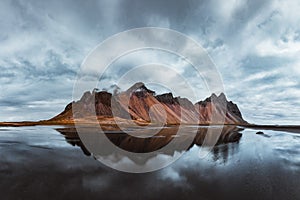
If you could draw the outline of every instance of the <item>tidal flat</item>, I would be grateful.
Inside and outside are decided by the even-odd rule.
[[[111,168],[98,161],[95,156],[84,143],[73,126],[37,126],[11,127],[0,127],[0,182],[1,198],[6,199],[160,199],[218,199],[300,199],[300,186],[299,182],[300,172],[300,135],[299,131],[279,130],[269,130],[265,127],[258,128],[236,127],[231,126],[223,130],[214,147],[203,157],[198,157],[209,127],[186,126],[185,134],[176,138],[176,127],[167,127],[153,138],[141,137],[137,138],[120,131],[106,131],[105,135],[111,143],[126,151],[141,153],[157,151],[156,156],[139,158],[131,157],[124,158],[124,155],[118,155],[114,152],[105,151],[105,145],[98,147],[103,149],[101,156],[112,161],[116,167],[124,164],[124,160],[139,166],[147,165],[151,162],[163,162],[169,158],[183,154],[175,162],[160,170],[152,172],[137,174],[121,172]],[[199,129],[192,139],[192,143],[186,148],[180,144],[190,137],[189,132],[195,129]],[[163,146],[171,142],[174,138],[178,139],[176,145],[169,151],[159,151]],[[133,130],[141,135],[147,135],[147,129]],[[259,131],[264,134],[255,134]],[[91,134],[88,130],[85,134]]]

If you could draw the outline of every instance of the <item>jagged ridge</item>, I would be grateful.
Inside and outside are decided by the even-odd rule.
[[[243,118],[238,106],[231,101],[227,100],[226,96],[222,93],[218,96],[214,94],[202,101],[200,101],[194,104],[186,98],[174,97],[172,93],[168,93],[159,95],[155,95],[155,92],[147,88],[143,83],[140,82],[135,84],[126,91],[114,95],[108,92],[104,91],[97,92],[95,89],[93,92],[85,92],[79,101],[68,104],[63,112],[51,119],[52,121],[67,120],[73,120],[74,118],[86,118],[93,115],[96,113],[97,117],[102,117],[111,118],[116,117],[131,120],[137,120],[150,123],[151,122],[162,122],[166,124],[179,124],[183,123],[190,124],[207,124],[214,123],[237,124],[245,124],[247,123]]]

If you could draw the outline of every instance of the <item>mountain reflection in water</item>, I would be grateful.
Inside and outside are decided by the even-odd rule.
[[[200,147],[203,143],[206,136],[207,136],[209,127],[185,127],[183,130],[187,133],[184,135],[179,137],[174,144],[171,144],[176,148],[173,148],[168,151],[158,151],[163,147],[168,144],[175,138],[179,128],[175,126],[173,127],[162,128],[155,136],[151,137],[146,137],[142,138],[133,136],[126,133],[122,131],[104,131],[107,138],[115,145],[119,147],[124,150],[137,153],[146,153],[156,151],[160,154],[165,153],[163,154],[173,155],[175,151],[180,152],[188,151],[190,149],[195,145]],[[225,147],[220,146],[223,144],[232,143],[238,143],[243,134],[239,133],[245,129],[234,126],[224,126],[212,152],[214,155],[215,160],[222,159],[225,161],[227,160],[228,154],[234,152],[238,145],[223,146]],[[91,153],[86,147],[80,138],[77,132],[76,128],[58,128],[57,131],[64,135],[65,138],[68,143],[74,146],[79,146],[82,150],[85,155],[91,156]],[[194,137],[188,132],[194,132],[196,129],[196,134],[192,142],[188,148],[185,147],[185,141],[191,137]],[[101,134],[98,129],[94,128],[87,128],[86,134],[91,134],[91,132],[95,134]],[[145,135],[145,130],[138,130],[134,130],[136,135],[140,132],[144,132]],[[105,149],[105,143],[101,143],[101,147]],[[107,152],[103,151],[107,155],[115,152]],[[133,161],[138,161],[134,158],[132,158]],[[143,161],[146,162],[147,160]]]
[[[247,128],[243,130],[236,127],[225,127],[214,148],[210,150],[206,157],[200,158],[199,151],[204,148],[203,137],[209,138],[205,127],[198,130],[197,136],[190,133],[198,127],[187,127],[182,136],[171,137],[174,133],[173,127],[168,127],[162,132],[156,134],[154,138],[138,138],[115,131],[107,131],[105,137],[121,148],[137,152],[148,152],[156,150],[153,157],[139,158],[129,157],[120,161],[120,156],[110,156],[117,154],[110,151],[101,151],[103,157],[113,158],[117,165],[131,162],[137,165],[154,162],[162,162],[165,158],[175,157],[182,152],[182,156],[170,165],[158,171],[140,174],[125,173],[113,169],[93,158],[94,154],[89,152],[88,146],[85,147],[76,132],[74,128],[58,126],[30,126],[26,127],[10,127],[0,128],[0,183],[1,199],[106,199],[110,200],[121,199],[197,199],[201,200],[226,199],[236,199],[251,200],[255,199],[274,200],[293,200],[300,199],[300,186],[299,182],[300,170],[300,134],[283,130],[276,131],[259,129],[255,130]],[[176,141],[176,145],[169,151],[162,151],[164,145]],[[149,133],[143,129],[138,130],[130,130],[144,136]],[[181,144],[192,138],[190,145],[186,147]],[[98,134],[90,133],[90,140],[96,139]],[[265,134],[255,134],[262,130]],[[102,149],[107,149],[104,142]]]

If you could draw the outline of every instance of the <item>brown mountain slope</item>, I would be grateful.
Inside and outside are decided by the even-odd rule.
[[[221,123],[230,124],[245,124],[247,123],[243,118],[236,104],[227,100],[226,96],[223,93],[218,96],[213,94],[208,98],[195,104],[185,98],[177,97],[173,97],[172,93],[168,93],[160,95],[155,95],[155,92],[150,90],[142,83],[136,83],[126,91],[115,95],[104,91],[98,92],[85,92],[81,99],[79,101],[68,104],[63,112],[49,120],[52,121],[68,121],[76,119],[84,119],[88,121],[88,118],[96,115],[99,120],[109,118],[113,121],[115,119],[120,119],[150,123],[177,124],[183,123],[186,124],[208,124],[212,123],[217,124]]]

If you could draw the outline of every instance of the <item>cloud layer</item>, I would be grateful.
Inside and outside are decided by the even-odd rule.
[[[63,109],[66,104],[71,101],[73,84],[81,63],[89,52],[98,44],[108,37],[121,31],[133,28],[148,26],[155,26],[174,29],[189,36],[198,42],[206,49],[221,73],[228,98],[237,103],[240,107],[244,116],[249,122],[262,123],[300,124],[300,83],[299,79],[300,71],[300,59],[298,55],[300,50],[300,17],[299,13],[300,5],[298,0],[252,1],[224,1],[218,0],[208,1],[198,1],[192,0],[184,1],[162,0],[144,1],[138,0],[116,1],[37,1],[5,0],[0,2],[0,90],[0,121],[29,120],[34,120],[50,118]],[[177,70],[194,81],[192,71],[182,69],[178,66]]]

